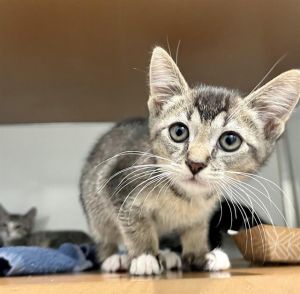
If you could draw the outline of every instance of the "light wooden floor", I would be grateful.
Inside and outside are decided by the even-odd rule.
[[[0,294],[14,293],[17,294],[21,293],[40,294],[73,294],[82,293],[95,294],[116,294],[123,293],[142,294],[155,293],[159,294],[170,293],[174,294],[178,293],[182,294],[187,293],[195,294],[200,293],[228,293],[232,294],[236,293],[240,294],[255,293],[270,293],[274,294],[279,293],[300,293],[300,266],[249,267],[249,265],[241,262],[235,262],[234,268],[226,272],[218,273],[197,273],[185,274],[174,272],[167,273],[161,277],[129,277],[125,274],[116,274],[112,275],[96,273],[92,273],[68,275],[60,275],[28,277],[0,278]]]

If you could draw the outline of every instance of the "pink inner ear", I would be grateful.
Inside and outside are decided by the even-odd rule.
[[[271,139],[276,139],[281,135],[282,131],[282,122],[281,122],[277,120],[269,120],[265,125],[264,130],[266,137],[266,139],[270,140]]]

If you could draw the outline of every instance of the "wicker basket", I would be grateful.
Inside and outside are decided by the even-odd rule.
[[[300,228],[290,228],[267,225],[260,225],[250,229],[244,230],[233,236],[234,241],[246,260],[258,263],[300,263]]]

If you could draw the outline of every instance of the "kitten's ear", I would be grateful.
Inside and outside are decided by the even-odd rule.
[[[24,215],[26,219],[30,221],[32,224],[34,221],[37,213],[37,209],[34,207],[32,208]]]
[[[182,95],[188,91],[189,87],[181,73],[176,64],[165,50],[160,47],[156,47],[153,51],[150,64],[149,77],[150,92],[150,96],[148,104],[150,111],[154,108],[157,111],[161,110],[164,104],[168,102],[172,97],[178,95]]]
[[[255,110],[264,124],[266,136],[269,138],[277,139],[281,135],[284,130],[285,124],[289,118],[299,99],[300,93],[300,70],[291,70],[281,74],[245,98],[245,102]]]
[[[0,203],[0,218],[8,216],[8,213],[2,205]]]

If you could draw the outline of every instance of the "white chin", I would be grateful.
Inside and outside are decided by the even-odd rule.
[[[196,179],[190,180],[192,179],[186,179],[178,181],[178,186],[179,184],[180,188],[187,192],[189,194],[197,194],[210,191],[210,187],[209,186],[206,182],[197,180]]]

